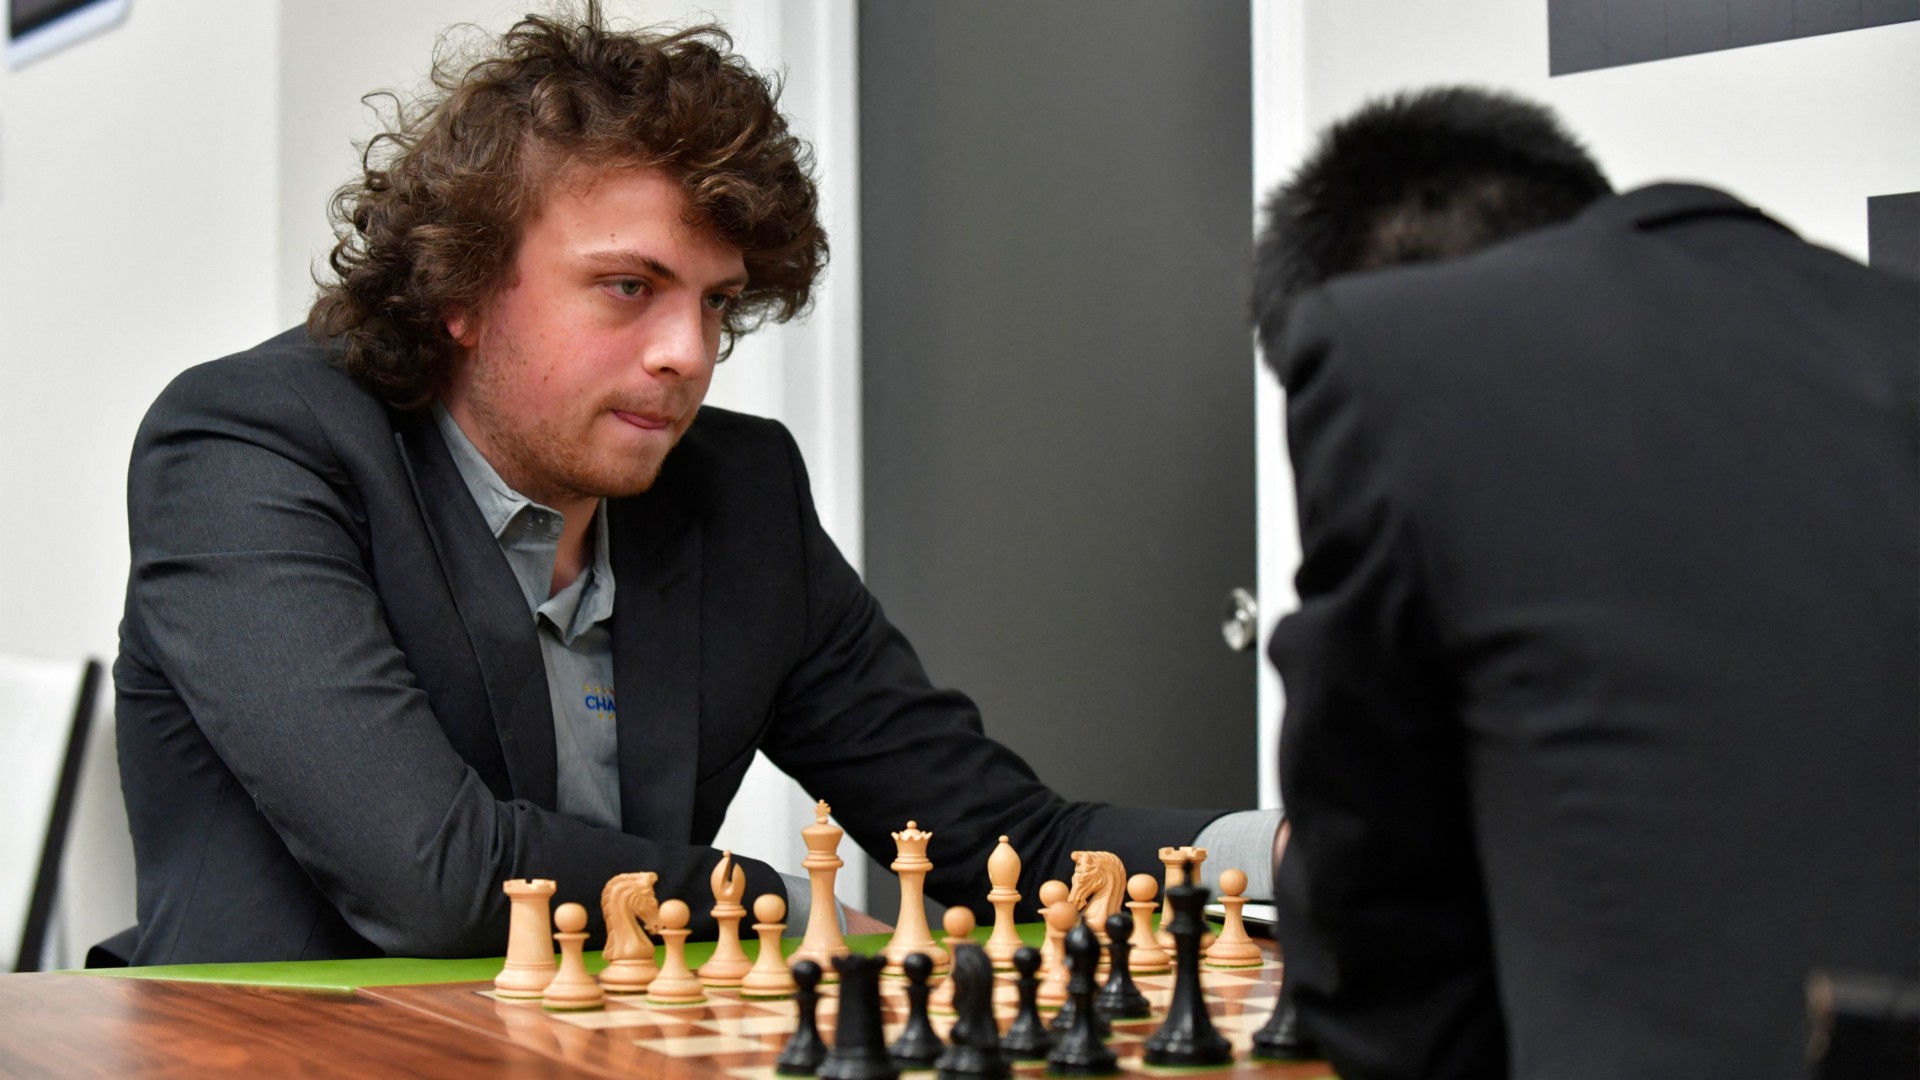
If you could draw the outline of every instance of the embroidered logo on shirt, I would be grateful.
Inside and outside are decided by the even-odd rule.
[[[616,717],[615,698],[613,688],[587,682],[584,686],[584,706],[606,720],[613,721]]]

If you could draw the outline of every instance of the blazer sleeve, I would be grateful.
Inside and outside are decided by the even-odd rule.
[[[1268,652],[1284,681],[1287,701],[1281,740],[1281,783],[1293,830],[1276,886],[1288,980],[1305,1028],[1319,1038],[1340,1074],[1350,1079],[1505,1076],[1505,1050],[1483,896],[1469,818],[1462,736],[1453,713],[1414,524],[1395,487],[1405,463],[1382,435],[1391,421],[1378,395],[1368,394],[1366,364],[1389,359],[1363,355],[1323,292],[1298,302],[1278,366],[1287,394],[1287,430],[1294,467],[1303,555],[1297,579],[1300,607],[1276,629]]]
[[[719,854],[704,848],[662,844],[584,823],[521,800],[499,801],[449,743],[385,621],[382,602],[368,571],[364,511],[322,425],[294,384],[267,363],[241,360],[204,366],[178,378],[151,410],[136,441],[129,478],[131,569],[125,637],[178,696],[198,729],[314,884],[355,931],[389,955],[490,956],[502,950],[509,915],[500,882],[524,876],[558,880],[555,902],[582,901],[599,930],[598,888],[614,874],[642,867],[661,871],[660,895],[696,895]],[[770,868],[743,858],[756,891],[784,891]]]
[[[913,820],[934,834],[926,893],[944,903],[969,905],[985,916],[986,862],[1003,833],[1022,857],[1020,912],[1030,919],[1041,881],[1070,876],[1074,849],[1112,851],[1131,869],[1157,868],[1159,846],[1186,844],[1221,811],[1159,810],[1067,801],[1047,787],[1018,755],[985,734],[975,703],[958,691],[933,688],[914,651],[824,532],[814,509],[798,448],[784,436],[795,486],[807,588],[805,642],[777,697],[774,719],[762,748],[776,765],[833,806],[835,815],[861,847],[886,863],[896,849],[889,834]]]

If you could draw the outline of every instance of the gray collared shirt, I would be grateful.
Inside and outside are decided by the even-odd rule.
[[[533,615],[547,676],[557,752],[557,810],[588,823],[616,830],[622,828],[614,681],[610,623],[615,594],[605,499],[596,509],[593,526],[593,561],[569,586],[548,597],[563,516],[519,494],[498,475],[441,403],[432,407],[439,429],[460,474],[513,571]],[[788,897],[790,935],[804,927],[810,913],[809,882],[781,872]],[[844,929],[844,914],[835,909]]]
[[[557,752],[557,810],[591,824],[619,830],[621,823],[612,645],[609,621],[614,607],[615,581],[610,564],[608,526],[604,499],[596,509],[592,526],[592,562],[567,587],[549,596],[563,515],[520,494],[502,479],[441,404],[434,405],[435,418],[457,468],[520,585],[535,625],[547,676]]]

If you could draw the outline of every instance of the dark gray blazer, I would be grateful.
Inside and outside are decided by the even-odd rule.
[[[1132,864],[1152,865],[1157,844],[1187,842],[1212,813],[1140,811],[1063,802],[1013,754],[988,738],[966,697],[931,687],[911,650],[818,525],[797,448],[778,423],[704,409],[647,495],[608,503],[617,598],[613,624],[623,831],[598,829],[556,813],[556,753],[543,664],[523,597],[429,417],[396,413],[330,364],[324,349],[293,330],[245,353],[186,371],[156,401],[137,436],[128,483],[132,565],[116,675],[121,766],[138,866],[140,930],[135,963],[501,953],[505,939],[504,878],[549,877],[597,918],[600,887],[616,872],[655,870],[661,897],[684,897],[705,926],[713,836],[757,748],[832,807],[854,841],[890,860],[892,831],[914,818],[935,833],[929,895],[984,907],[986,857],[1005,832],[1025,856],[1022,893],[1065,871],[1075,847],[1110,848]],[[746,859],[751,894],[783,891],[777,874]]]
[[[1302,1015],[1347,1080],[1387,1077],[1802,1077],[1807,976],[1818,967],[1920,976],[1920,285],[1812,246],[1724,193],[1663,185],[1599,202],[1573,221],[1455,260],[1340,278],[1299,303],[1281,356],[1304,547],[1299,612],[1283,621],[1270,649],[1288,688],[1281,777],[1294,832],[1278,886],[1288,972]]]

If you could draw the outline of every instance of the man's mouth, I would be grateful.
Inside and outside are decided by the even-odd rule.
[[[671,414],[650,411],[636,412],[614,409],[613,414],[623,421],[637,427],[647,430],[666,430],[673,426],[675,419]]]

